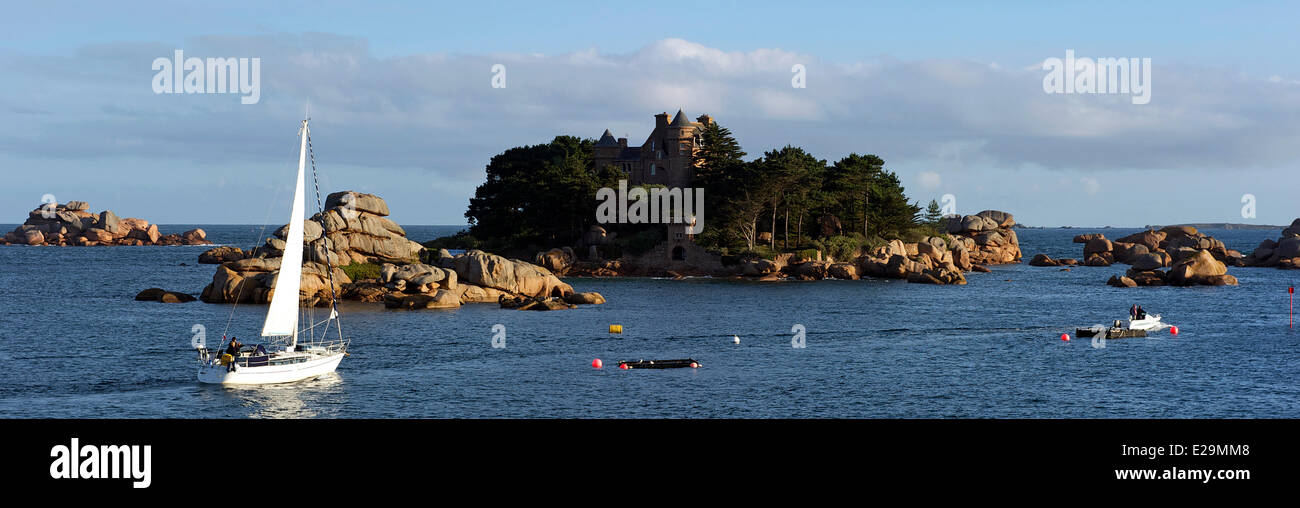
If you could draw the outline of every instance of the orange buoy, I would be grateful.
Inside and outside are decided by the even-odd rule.
[[[1060,338],[1063,341],[1070,341],[1070,338],[1068,334],[1062,334]]]
[[[597,369],[601,369],[603,366],[603,362],[598,358],[597,358],[593,360],[591,364],[593,368]]]
[[[1171,326],[1170,331],[1171,335],[1176,335],[1180,332],[1179,331],[1177,326]]]

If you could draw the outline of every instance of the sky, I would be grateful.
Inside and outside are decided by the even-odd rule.
[[[951,202],[959,214],[995,208],[1013,213],[1023,225],[1132,226],[1193,222],[1289,224],[1300,212],[1300,40],[1293,27],[1300,7],[1289,3],[1099,2],[1067,6],[1041,2],[695,2],[672,9],[620,2],[266,2],[54,3],[11,4],[0,23],[0,175],[0,222],[21,222],[46,194],[165,224],[281,223],[297,158],[297,126],[309,104],[322,192],[349,189],[378,194],[387,200],[394,220],[403,224],[464,224],[463,213],[492,156],[514,146],[547,142],[558,134],[596,138],[606,129],[639,145],[651,131],[656,113],[709,114],[731,130],[752,158],[789,143],[832,162],[850,153],[874,153],[899,175],[911,200]],[[188,58],[259,58],[258,101],[243,105],[244,94],[155,93],[155,58],[171,59],[178,49]],[[1079,58],[1150,58],[1149,103],[1134,103],[1135,94],[1047,93],[1044,61],[1065,58],[1069,50]],[[795,65],[802,67],[803,88],[792,87]]]

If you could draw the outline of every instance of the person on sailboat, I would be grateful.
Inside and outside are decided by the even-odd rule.
[[[238,342],[237,337],[232,337],[230,342],[225,351],[225,352],[231,356],[232,360],[228,366],[228,372],[234,370],[235,366],[235,360],[238,358],[242,344]]]

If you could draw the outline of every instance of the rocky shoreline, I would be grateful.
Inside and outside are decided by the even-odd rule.
[[[556,248],[536,253],[535,263],[559,275],[569,277],[666,277],[707,276],[740,280],[756,280],[760,281],[837,279],[852,280],[868,277],[903,279],[915,283],[963,285],[967,283],[964,272],[989,272],[987,265],[1018,263],[1022,259],[1013,215],[1001,211],[987,210],[974,215],[950,217],[944,228],[946,235],[927,237],[918,242],[905,242],[896,239],[870,252],[858,252],[850,259],[842,260],[809,258],[797,253],[783,253],[771,259],[757,258],[745,259],[735,265],[714,271],[688,270],[670,270],[618,260],[580,261],[571,247]]]
[[[202,229],[194,229],[178,234],[161,235],[156,224],[138,218],[119,218],[113,211],[105,210],[97,214],[89,213],[89,203],[82,201],[70,201],[62,204],[51,203],[40,206],[30,212],[25,222],[17,228],[0,238],[0,245],[15,244],[37,246],[86,246],[211,245]]]

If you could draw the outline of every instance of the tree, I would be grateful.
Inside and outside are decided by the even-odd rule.
[[[557,245],[566,244],[580,236],[595,219],[595,195],[598,188],[615,186],[622,173],[613,167],[595,168],[591,156],[593,141],[570,136],[558,136],[549,143],[508,149],[492,158],[486,168],[487,179],[476,191],[465,214],[471,226],[469,233],[478,238],[503,240],[516,249],[534,243]]]
[[[932,226],[938,226],[943,217],[941,209],[937,201],[932,199],[927,206],[924,217],[925,223]]]
[[[916,225],[917,217],[921,210],[919,206],[908,202],[897,175],[888,171],[881,171],[873,175],[870,191],[870,203],[868,210],[870,224],[869,233],[883,238],[896,237]]]
[[[832,203],[828,211],[847,223],[861,224],[861,230],[864,235],[869,235],[872,230],[869,226],[871,215],[869,209],[873,196],[872,190],[877,176],[882,170],[884,161],[875,155],[860,155],[852,152],[829,168],[829,174],[825,184],[826,190],[830,195]]]
[[[744,161],[745,153],[729,130],[716,122],[712,122],[702,129],[700,145],[694,156],[696,171],[692,185],[705,191],[706,229],[697,237],[697,242],[716,248],[733,245],[733,241],[743,241],[747,248],[752,249],[756,236],[756,206],[761,212],[761,198],[757,190],[758,179],[755,166]],[[718,224],[721,228],[707,225]]]
[[[788,245],[788,221],[789,209],[792,204],[807,205],[807,190],[814,182],[819,183],[826,163],[809,154],[801,148],[788,145],[780,149],[766,152],[760,162],[760,176],[763,186],[761,193],[771,213],[771,237],[770,248],[775,248],[776,230],[776,218],[781,205],[785,204],[787,228],[786,241]]]

